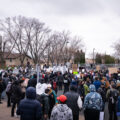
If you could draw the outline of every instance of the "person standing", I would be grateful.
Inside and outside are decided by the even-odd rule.
[[[59,100],[59,104],[57,104],[53,109],[51,115],[50,120],[73,120],[72,111],[66,104],[67,98],[66,96],[62,95],[58,97],[57,98],[58,102]]]
[[[22,97],[22,92],[19,81],[17,80],[13,82],[12,86],[11,90],[12,89],[11,100],[12,104],[13,102],[11,112],[11,117],[14,117],[14,112],[16,105],[18,106],[20,101]]]
[[[39,101],[36,100],[36,91],[34,87],[29,87],[28,89],[27,87],[26,94],[26,98],[20,101],[20,103],[17,110],[17,115],[20,115],[20,120],[40,120],[42,115],[41,106],[39,102]]]
[[[101,83],[98,77],[96,75],[95,80],[93,83],[95,86],[96,88],[96,92],[98,89],[101,85]]]
[[[67,104],[69,108],[71,108],[73,115],[73,120],[79,120],[79,111],[82,107],[82,101],[80,96],[77,92],[77,87],[73,85],[74,86],[70,86],[70,91],[66,93],[65,94],[66,98],[67,97],[66,105]]]
[[[12,80],[10,79],[6,88],[6,94],[8,99],[7,100],[7,107],[10,107],[11,105],[11,100],[12,88]]]
[[[57,80],[59,88],[59,90],[62,90],[63,81],[63,77],[61,73],[59,71],[58,73]]]
[[[0,104],[2,104],[1,100],[2,94],[2,93],[4,90],[5,89],[4,84],[2,80],[2,78],[0,78]]]
[[[116,109],[116,104],[118,99],[119,93],[115,88],[116,88],[116,85],[114,84],[112,84],[111,87],[107,92],[106,97],[108,101],[108,105],[109,115],[109,120],[117,120]],[[114,115],[114,119],[112,119],[113,117]]]
[[[89,90],[90,88],[90,93],[87,94],[85,98],[84,105],[83,104],[84,112],[85,120],[99,120],[100,111],[102,110],[102,98],[100,94],[96,92],[95,86],[94,85],[90,85]]]
[[[49,94],[50,90],[49,89],[45,89],[45,93],[41,94],[42,95],[37,95],[37,100],[41,103],[42,111],[42,116],[43,120],[47,120],[48,118],[50,108],[49,99]]]

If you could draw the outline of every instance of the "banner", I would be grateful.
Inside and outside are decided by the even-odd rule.
[[[119,73],[118,72],[118,68],[114,67],[110,67],[112,68],[108,68],[109,72],[109,74]]]
[[[78,67],[77,64],[73,64],[72,66],[72,70],[73,72],[77,72]]]

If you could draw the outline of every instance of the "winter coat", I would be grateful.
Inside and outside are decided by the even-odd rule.
[[[23,99],[20,103],[17,110],[17,115],[20,115],[20,120],[40,120],[41,116],[41,106],[39,102],[40,101],[38,101],[34,98],[36,98],[36,93],[35,88],[31,87],[29,87],[26,91],[26,99]]]
[[[19,103],[22,97],[22,91],[20,86],[18,82],[19,81],[15,81],[12,85],[11,88],[12,86],[11,90],[12,88],[11,101],[11,102],[15,103]]]
[[[106,90],[107,89],[103,88],[100,87],[97,91],[101,96],[104,103],[106,102]]]
[[[35,88],[37,84],[37,79],[35,78],[33,78],[29,80],[28,83],[28,87],[34,87]]]
[[[102,102],[102,98],[100,94],[96,92],[95,86],[94,85],[90,85],[89,89],[90,87],[90,94],[89,92],[85,98],[84,105],[84,109],[89,109],[100,110],[98,111],[102,110],[103,105]]]
[[[41,103],[42,109],[43,116],[45,114],[49,115],[48,114],[50,109],[49,100],[49,96],[47,94],[43,93],[42,95],[37,95],[37,100]]]
[[[97,81],[93,82],[94,86],[95,84],[96,92],[101,85],[101,82],[98,80],[95,80]]]
[[[84,99],[85,95],[85,90],[83,85],[79,85],[81,86],[78,86],[78,90],[77,90],[79,95],[84,98],[82,99]]]
[[[50,119],[51,120],[73,120],[72,111],[66,104],[59,104],[53,108],[52,113]]]
[[[2,93],[4,91],[5,87],[3,82],[0,82],[0,93]]]
[[[89,87],[85,84],[84,84],[85,96],[89,93]]]
[[[69,108],[71,108],[73,115],[78,115],[79,113],[79,111],[82,107],[82,101],[78,93],[74,92],[75,91],[72,91],[65,93],[66,98],[67,96],[67,100],[66,104],[67,104]]]
[[[62,75],[59,75],[57,78],[58,83],[63,83],[63,79],[64,79]]]

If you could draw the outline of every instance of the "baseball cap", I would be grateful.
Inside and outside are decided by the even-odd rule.
[[[57,97],[57,101],[58,100],[63,103],[67,100],[67,97],[64,95],[59,95],[61,96]]]

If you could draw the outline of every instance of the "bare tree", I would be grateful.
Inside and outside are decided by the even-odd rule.
[[[19,54],[21,65],[23,65],[24,60],[27,54],[29,46],[28,45],[29,42],[25,39],[24,28],[25,20],[24,22],[24,17],[19,16],[19,17],[6,18],[5,20],[1,20],[1,29],[4,33],[4,37],[5,35],[6,37],[10,43],[11,43],[12,47],[11,51],[17,51],[20,55]]]
[[[50,29],[47,27],[45,27],[45,23],[40,22],[38,19],[28,19],[28,24],[26,26],[25,30],[27,38],[26,38],[29,42],[29,53],[31,56],[35,64],[40,63],[40,61],[42,58],[44,54],[45,49],[46,50],[50,43],[49,36]]]
[[[118,41],[114,43],[112,47],[113,47],[115,52],[114,55],[115,58],[120,59],[120,40],[118,40]]]

